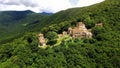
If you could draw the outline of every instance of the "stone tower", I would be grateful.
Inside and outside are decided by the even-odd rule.
[[[71,35],[72,35],[72,28],[70,26],[68,29],[68,34]]]
[[[40,33],[39,36],[39,41],[42,45],[43,46],[47,45],[46,44],[46,41],[43,34]]]
[[[79,30],[86,30],[86,26],[85,25],[83,22],[78,22],[76,26]]]

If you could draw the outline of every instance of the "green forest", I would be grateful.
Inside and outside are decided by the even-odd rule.
[[[73,8],[66,10],[64,10],[54,14],[40,14],[29,11],[30,10],[21,13],[17,19],[16,18],[15,14],[12,14],[12,12],[0,12],[0,15],[4,13],[3,18],[1,16],[0,19],[0,68],[120,68],[120,0],[105,0],[105,1],[94,5],[80,8]],[[85,24],[88,29],[92,29],[93,37],[91,38],[76,38],[72,39],[68,38],[64,38],[60,41],[61,43],[56,46],[53,46],[59,42],[55,41],[57,40],[57,34],[59,34],[63,32],[68,30],[68,27],[75,27],[75,26],[77,22],[84,22]],[[47,46],[46,48],[42,48],[37,45],[40,45],[38,38],[38,35],[40,32],[43,33],[48,40]],[[99,27],[94,25],[97,23],[103,23],[103,27]],[[4,16],[6,19],[4,22]],[[10,22],[9,24],[6,22]],[[18,14],[17,11],[16,14]]]

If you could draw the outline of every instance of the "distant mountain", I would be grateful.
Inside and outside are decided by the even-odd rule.
[[[51,13],[43,12],[39,14],[47,15],[51,15],[55,13]]]
[[[16,21],[18,21],[25,18],[27,15],[32,13],[34,12],[28,10],[26,11],[1,11],[0,14],[0,23],[8,25],[6,24],[8,24],[12,23]]]
[[[42,13],[42,14],[35,13],[29,10],[25,10],[27,11],[0,11],[0,39],[10,36],[15,34],[19,34],[20,32],[26,29],[26,26],[32,27],[30,26],[41,22],[42,19],[50,15],[50,14],[45,13],[47,14],[43,13],[45,14]]]

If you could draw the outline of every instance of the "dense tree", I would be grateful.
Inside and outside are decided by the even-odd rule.
[[[0,67],[3,68],[120,68],[120,32],[119,28],[120,30],[119,24],[120,26],[120,14],[119,10],[120,1],[118,0],[106,0],[106,1],[99,4],[94,5],[89,7],[85,7],[80,9],[78,8],[73,9],[69,9],[65,11],[58,12],[58,13],[51,16],[47,18],[45,18],[43,22],[48,22],[50,23],[46,25],[48,26],[44,28],[43,31],[45,35],[48,39],[49,45],[53,45],[57,42],[55,41],[57,38],[57,33],[60,33],[68,28],[69,26],[74,27],[75,27],[75,22],[80,21],[86,22],[85,23],[88,28],[92,28],[93,38],[87,39],[72,39],[68,37],[68,38],[63,39],[59,42],[62,42],[57,46],[47,46],[46,48],[42,48],[38,47],[38,36],[35,35],[38,34],[33,32],[31,33],[27,33],[23,36],[20,35],[20,37],[13,37],[14,41],[12,42],[7,42],[0,44]],[[36,30],[41,30],[40,25],[43,26],[47,23],[43,25],[37,23],[37,25],[29,25],[29,28],[34,27],[32,30],[38,31]],[[94,26],[97,22],[101,22],[103,23],[103,27]],[[31,21],[32,17],[27,19]]]
[[[49,40],[57,39],[57,33],[52,31],[51,31],[46,34],[46,38]]]

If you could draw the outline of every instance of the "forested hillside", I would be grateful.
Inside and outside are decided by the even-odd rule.
[[[46,18],[52,14],[40,13],[35,13],[29,10],[25,10],[27,11],[0,11],[0,42],[4,41],[5,40],[9,40],[7,42],[13,39],[15,38],[13,37],[17,38],[15,37],[20,36],[23,34],[27,31],[26,28],[27,26],[32,27],[30,26],[41,22],[41,20],[43,20],[46,16]]]
[[[5,43],[0,45],[0,67],[3,68],[120,68],[120,26],[120,1],[118,0],[105,0],[104,2],[90,6],[81,8],[72,8],[67,10],[61,11],[55,14],[42,16],[42,18],[36,16],[38,15],[36,14],[31,14],[23,20],[21,21],[25,21],[27,22],[23,24],[25,28],[24,32],[25,32],[22,36],[18,37],[19,36],[14,37],[12,42],[5,42],[5,39],[4,41]],[[57,44],[55,35],[58,34],[68,30],[68,27],[75,27],[75,24],[80,21],[84,22],[86,26],[88,29],[92,29],[93,37],[91,38],[82,38],[84,39],[78,38],[72,39],[66,38],[62,38],[64,39],[60,40],[60,44],[56,46],[52,46],[56,44]],[[45,37],[49,38],[48,41],[47,45],[49,45],[45,48],[41,48],[37,46],[40,45],[38,38],[38,33],[41,32],[45,35]],[[103,23],[102,27],[95,26],[96,23]],[[1,26],[0,29],[4,29]],[[35,15],[36,15],[35,17],[31,17]],[[37,19],[40,18],[39,20]]]

